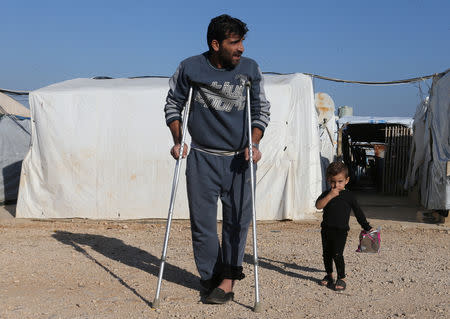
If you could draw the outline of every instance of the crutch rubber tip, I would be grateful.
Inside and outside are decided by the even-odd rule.
[[[260,302],[256,302],[253,309],[254,312],[259,313],[262,311],[262,306]]]
[[[156,299],[152,302],[151,307],[154,309],[158,309],[160,304],[160,303],[159,299]]]

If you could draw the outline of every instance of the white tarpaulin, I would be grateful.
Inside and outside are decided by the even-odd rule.
[[[175,162],[169,154],[172,138],[164,120],[163,108],[169,87],[167,78],[140,78],[136,79],[111,79],[107,80],[77,79],[55,84],[29,93],[32,120],[32,146],[23,163],[16,217],[35,218],[68,218],[75,217],[104,219],[167,218]],[[265,76],[265,89],[272,106],[271,122],[260,145],[264,158],[258,163],[256,200],[257,218],[261,220],[302,219],[309,217],[315,211],[314,203],[321,190],[318,127],[311,77],[301,74],[279,76],[271,75]],[[185,183],[184,162],[177,197],[173,218],[189,218]]]
[[[327,189],[326,174],[326,170],[329,164],[335,160],[337,141],[337,129],[336,116],[334,115],[335,109],[334,101],[332,99],[327,93],[315,93],[315,105],[318,115],[320,147],[321,168],[322,174],[322,190]]]

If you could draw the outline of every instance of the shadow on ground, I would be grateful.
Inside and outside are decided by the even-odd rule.
[[[106,257],[132,267],[145,271],[154,276],[158,277],[160,266],[160,259],[153,255],[139,248],[126,244],[120,239],[94,234],[87,234],[73,233],[62,231],[57,231],[51,236],[64,244],[71,246],[86,257],[94,262],[119,281],[120,283],[131,291],[142,300],[151,306],[151,303],[138,293],[134,288],[130,286],[118,275],[94,257],[85,249],[81,246],[87,246]],[[195,290],[200,290],[199,278],[190,272],[166,262],[165,265],[163,279]]]
[[[289,263],[281,261],[270,259],[264,257],[258,256],[258,264],[260,267],[279,272],[280,274],[305,280],[309,280],[313,282],[318,283],[320,280],[314,277],[297,272],[295,270],[302,272],[313,273],[322,273],[323,271],[318,269],[304,266],[301,266],[294,263]],[[251,264],[253,264],[253,255],[245,254],[244,258],[244,262]]]
[[[83,246],[88,246],[95,251],[110,259],[141,270],[157,277],[159,273],[161,259],[139,248],[126,244],[120,239],[94,234],[80,233],[74,233],[63,231],[57,231],[51,236],[63,244],[70,246],[105,270],[110,275],[115,278],[124,286],[149,305],[152,304],[137,292],[134,288],[129,285],[117,274],[89,253]],[[311,281],[317,283],[319,279],[302,273],[300,272],[313,273],[319,273],[323,270],[298,265],[294,263],[288,263],[271,259],[260,257],[259,262],[260,267],[279,272],[284,275]],[[196,290],[201,290],[198,277],[190,272],[186,270],[170,264],[166,262],[165,266],[163,279],[188,288]],[[244,257],[244,261],[253,265],[253,257],[247,253]]]
[[[0,219],[6,219],[15,218],[16,216],[16,204],[15,202],[7,201],[8,202],[4,202],[0,207]]]

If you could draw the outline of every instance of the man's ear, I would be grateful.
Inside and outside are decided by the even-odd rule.
[[[345,181],[345,184],[346,186],[349,182],[350,178],[348,176]]]
[[[220,45],[218,41],[214,39],[214,40],[211,41],[211,46],[215,52],[218,52],[220,47]]]

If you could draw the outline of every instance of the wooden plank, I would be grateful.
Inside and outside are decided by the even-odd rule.
[[[386,193],[388,192],[389,174],[389,168],[388,163],[389,165],[390,147],[390,128],[386,127],[387,135],[386,144],[385,157],[384,168],[385,174],[384,185],[385,183],[384,193]]]
[[[401,179],[400,177],[399,190],[399,195],[402,196],[404,195],[404,189],[403,187],[405,179],[405,166],[407,165],[406,160],[406,129],[403,125],[401,128],[401,158],[400,173]]]
[[[394,140],[395,146],[394,162],[393,171],[393,184],[394,188],[393,190],[393,194],[396,195],[398,190],[398,168],[399,160],[398,162],[399,148],[399,127],[396,125],[394,128],[395,136]]]

